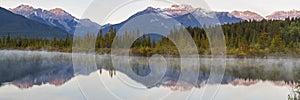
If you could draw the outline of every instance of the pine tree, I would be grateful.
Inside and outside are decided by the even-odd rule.
[[[270,38],[268,37],[268,33],[264,32],[260,35],[258,42],[258,47],[261,49],[265,49],[269,47]]]
[[[284,47],[285,49],[284,44],[281,37],[278,35],[277,36],[276,35],[274,39],[273,37],[270,47],[270,52],[275,53],[279,53],[284,52]]]

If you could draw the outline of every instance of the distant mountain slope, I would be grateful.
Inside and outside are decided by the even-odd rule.
[[[72,34],[75,32],[76,28],[80,28],[81,31],[77,31],[77,33],[82,33],[94,31],[98,31],[100,29],[100,25],[91,21],[88,19],[80,19],[76,18],[67,12],[62,9],[58,8],[53,9],[49,10],[44,10],[40,8],[38,8],[36,9],[31,6],[27,5],[21,5],[17,7],[12,9],[9,9],[16,14],[22,15],[26,17],[27,18],[49,25],[55,26],[60,28]]]
[[[245,11],[232,11],[230,14],[238,18],[240,18],[244,20],[249,20],[247,21],[253,20],[260,21],[264,19],[265,18],[260,15],[254,12],[248,11],[249,10]]]
[[[139,16],[148,15],[154,15],[152,16],[153,18],[152,19],[144,20],[139,20],[143,22],[138,22],[140,23],[151,23],[158,22],[166,24],[164,25],[166,26],[181,23],[183,26],[188,27],[188,26],[195,27],[197,26],[200,27],[204,24],[208,26],[211,25],[219,25],[243,21],[243,19],[232,16],[229,12],[219,12],[211,11],[199,8],[193,8],[192,6],[188,5],[172,5],[172,7],[163,9],[157,8],[149,7],[142,11],[138,12],[130,17],[126,20],[118,24],[111,25],[107,25],[104,27],[102,29],[104,33],[109,31],[109,28],[112,27],[116,28],[117,30],[127,23],[128,22],[134,20]],[[201,22],[206,22],[204,23],[198,23],[197,19],[201,19]],[[175,20],[179,23],[171,23],[174,22],[170,20]],[[132,27],[141,27],[141,25],[137,25],[139,26],[129,26]],[[144,26],[148,28],[150,27],[148,26]]]
[[[20,15],[15,14],[5,9],[0,7],[0,34],[1,36],[6,35],[10,32],[12,36],[31,37],[36,38],[52,38],[55,36],[59,38],[61,38],[66,37],[67,33],[67,32],[56,27],[47,25],[46,24],[42,24],[38,22],[28,19]]]
[[[266,17],[267,20],[283,20],[287,18],[300,18],[300,11],[296,10],[293,10],[289,11],[278,11],[274,12],[271,14],[267,16]]]

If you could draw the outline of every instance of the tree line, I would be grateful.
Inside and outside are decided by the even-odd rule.
[[[65,39],[58,39],[55,37],[52,39],[31,38],[19,37],[20,36],[12,37],[10,33],[7,33],[7,35],[1,38],[0,39],[0,49],[4,50],[41,50],[56,51],[67,52],[71,52],[72,42],[72,37],[69,36],[71,35],[67,35]]]
[[[130,52],[135,55],[146,56],[150,56],[157,53],[161,54],[178,56],[179,52],[177,48],[178,45],[183,46],[187,48],[192,45],[183,44],[188,41],[177,39],[185,37],[185,33],[190,34],[197,47],[199,55],[207,55],[211,54],[209,41],[207,37],[207,33],[204,29],[213,29],[217,26],[205,26],[201,28],[199,27],[181,27],[177,29],[170,30],[168,37],[174,38],[171,40],[166,37],[154,38],[153,35],[144,35],[138,30],[130,30],[126,31],[121,35],[117,35],[117,31],[115,28],[111,28],[108,32],[104,33],[101,29],[98,34],[88,34],[84,36],[70,37],[69,35],[64,39],[46,39],[11,37],[8,32],[8,35],[0,39],[0,45],[1,49],[18,49],[41,50],[62,51],[67,52],[71,52],[73,45],[77,45],[74,47],[81,47],[81,49],[85,49],[89,47],[95,47],[96,52],[100,54],[109,53],[113,42],[115,42],[114,39],[123,40],[118,46],[122,49],[122,44],[127,44],[131,41],[125,41],[127,40],[131,40],[135,38],[135,36],[141,36],[136,40],[132,43]],[[279,56],[294,56],[299,57],[300,51],[300,19],[292,18],[288,18],[284,20],[279,20],[245,21],[237,23],[227,24],[221,26],[223,30],[226,42],[227,51],[227,55],[230,55],[238,57],[256,57]],[[75,44],[73,43],[73,39],[77,39]],[[173,42],[180,43],[175,45],[176,44]],[[190,49],[185,49],[188,51]]]

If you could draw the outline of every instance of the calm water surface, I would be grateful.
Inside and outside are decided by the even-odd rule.
[[[137,57],[133,57],[129,59],[125,57],[118,57],[112,61],[111,57],[103,55],[95,56],[80,55],[78,59],[74,60],[74,55],[72,59],[72,54],[52,52],[24,51],[4,51],[0,51],[0,100],[25,100],[32,99],[55,100],[79,100],[88,99],[92,100],[99,99],[185,99],[200,99],[205,91],[205,84],[210,74],[210,65],[218,62],[213,62],[208,58],[200,58],[199,70],[191,69],[184,69],[180,64],[180,59],[175,58],[159,59],[153,59]],[[299,59],[246,59],[228,58],[226,61],[226,68],[223,79],[216,95],[212,97],[217,100],[285,100],[293,87],[298,83],[294,81],[300,79],[300,64]],[[126,66],[126,61],[130,61],[130,66]],[[191,76],[182,78],[180,76]]]

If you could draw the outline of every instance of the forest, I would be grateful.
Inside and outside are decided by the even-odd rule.
[[[237,23],[227,24],[221,26],[223,30],[226,42],[227,49],[226,53],[228,56],[239,57],[299,57],[300,51],[300,19],[292,18],[288,18],[284,20],[273,20],[251,21],[245,21]],[[75,50],[81,49],[84,50],[94,46],[95,46],[95,52],[99,54],[110,53],[110,49],[113,42],[115,38],[119,38],[121,40],[128,40],[133,39],[133,35],[142,36],[136,40],[131,46],[130,52],[134,55],[143,56],[150,56],[154,54],[161,54],[168,55],[179,56],[179,53],[174,42],[170,40],[166,37],[162,37],[154,40],[153,35],[142,35],[145,33],[140,33],[139,30],[132,30],[126,31],[122,36],[116,36],[117,32],[115,28],[111,28],[108,33],[103,33],[101,29],[97,35],[89,34],[84,36],[72,37],[67,35],[65,39],[58,39],[54,37],[53,39],[28,38],[20,37],[11,37],[9,32],[8,34],[0,39],[0,49],[4,50],[45,50],[49,51],[72,52],[73,47],[82,47]],[[197,47],[199,55],[210,55],[210,46],[205,29],[213,28],[217,26],[211,26],[205,27],[205,26],[201,28],[199,27],[181,27],[178,29],[170,30],[169,36],[175,39],[182,36],[186,29],[193,39]],[[77,42],[73,43],[74,38]],[[180,43],[180,40],[176,41]],[[178,44],[181,45],[186,45],[184,44]],[[122,48],[122,45],[119,46]]]

